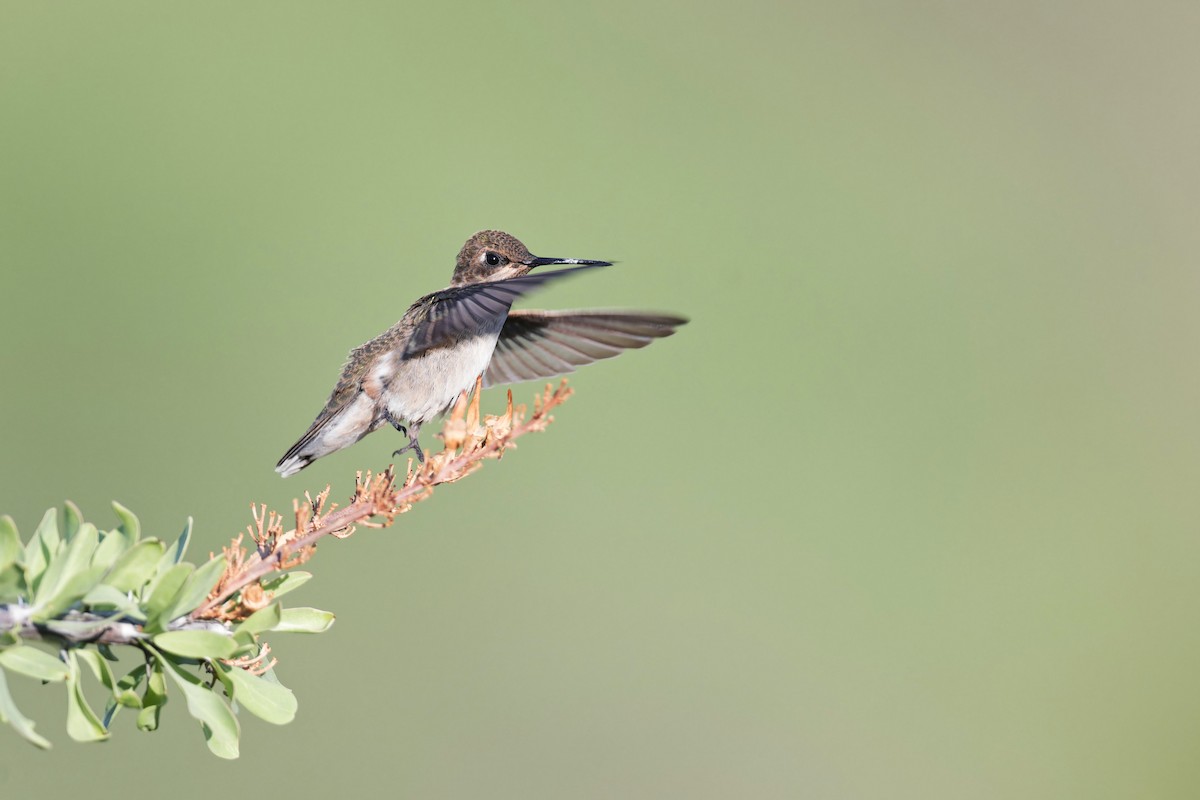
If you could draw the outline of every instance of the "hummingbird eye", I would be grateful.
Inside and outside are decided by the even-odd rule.
[[[501,257],[496,253],[489,251],[485,254],[484,260],[487,265],[493,267],[499,266],[501,262]]]

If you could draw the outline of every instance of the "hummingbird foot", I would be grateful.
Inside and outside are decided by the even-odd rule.
[[[419,443],[416,439],[412,439],[408,444],[401,448],[394,451],[392,455],[396,457],[408,451],[413,451],[419,463],[424,463],[424,458],[423,451]]]
[[[419,425],[414,425],[411,434],[406,427],[396,422],[392,422],[393,427],[398,431],[409,438],[408,444],[401,448],[393,452],[393,458],[409,451],[413,451],[419,463],[424,463],[424,457],[423,450],[418,439]]]

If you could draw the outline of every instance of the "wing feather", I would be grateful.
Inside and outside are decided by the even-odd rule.
[[[560,270],[532,273],[509,279],[450,288],[431,295],[428,300],[431,305],[427,319],[414,330],[404,353],[405,359],[432,348],[449,344],[464,336],[475,334],[490,327],[494,330],[496,326],[507,314],[516,299],[552,281],[590,269],[595,269],[599,264]]]
[[[655,339],[671,335],[687,319],[675,315],[635,312],[593,311],[533,311],[519,310],[508,312],[484,380],[485,387],[521,381],[546,379],[571,372],[579,366],[616,355],[624,350],[643,347]]]

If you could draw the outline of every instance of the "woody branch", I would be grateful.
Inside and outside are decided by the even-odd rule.
[[[189,622],[206,619],[237,620],[272,602],[261,583],[263,579],[309,560],[318,541],[327,535],[343,538],[352,534],[355,526],[386,527],[415,503],[428,497],[436,486],[459,480],[482,466],[483,460],[501,457],[520,435],[543,430],[554,419],[549,413],[573,394],[563,380],[556,390],[549,385],[535,400],[535,411],[526,418],[524,406],[514,407],[509,390],[505,414],[479,418],[479,381],[469,402],[464,391],[443,428],[444,450],[431,455],[415,471],[410,458],[404,483],[396,487],[394,466],[373,477],[370,472],[357,474],[354,496],[346,507],[325,509],[329,488],[316,496],[294,501],[295,527],[284,532],[280,515],[256,508],[254,525],[249,532],[255,544],[254,553],[247,554],[240,535],[224,550],[228,564],[224,575],[205,603],[189,615]]]

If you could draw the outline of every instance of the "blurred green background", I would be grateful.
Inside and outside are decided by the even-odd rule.
[[[78,746],[65,737],[62,689],[20,681],[16,696],[58,747],[42,754],[0,729],[0,794],[51,798],[144,780],[169,797],[209,797],[221,780],[290,796],[382,794],[423,798],[932,798],[1194,797],[1200,789],[1200,635],[1198,269],[1200,10],[1177,3],[695,3],[620,0],[604,4],[0,3],[0,506],[29,534],[45,509],[69,497],[104,526],[114,498],[136,510],[149,532],[172,538],[193,514],[200,550],[215,549],[246,524],[253,500],[284,509],[306,488],[348,495],[355,469],[384,467],[398,440],[380,433],[284,482],[271,467],[318,411],[348,350],[389,326],[416,296],[446,285],[460,243],[478,228],[510,229],[539,254],[620,259],[618,267],[540,293],[528,307],[627,306],[685,312],[694,320],[675,337],[582,371],[556,425],[465,483],[445,488],[393,528],[323,545],[299,601],[336,611],[339,623],[323,637],[275,638],[281,677],[301,699],[297,722],[279,729],[245,719],[240,762],[218,762],[177,698],[157,735],[140,735],[123,715],[109,744]]]

